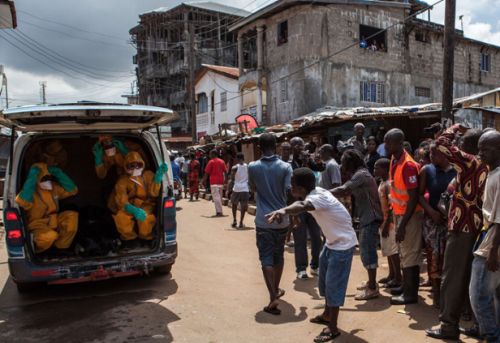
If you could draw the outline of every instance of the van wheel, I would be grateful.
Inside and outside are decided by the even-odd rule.
[[[26,293],[34,290],[42,286],[43,284],[44,283],[34,282],[17,282],[16,285],[17,289],[19,293]]]
[[[161,266],[155,268],[155,270],[158,274],[165,275],[170,274],[172,268],[172,264],[170,264]]]

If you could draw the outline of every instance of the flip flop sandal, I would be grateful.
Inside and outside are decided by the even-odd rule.
[[[275,315],[279,315],[281,314],[281,310],[276,307],[272,308],[270,308],[267,306],[263,308],[263,311],[270,314]]]
[[[286,291],[282,289],[278,289],[277,294],[277,298],[279,299],[284,296],[286,292],[284,292]]]
[[[314,340],[315,343],[320,343],[332,341],[341,335],[341,334],[338,330],[336,333],[326,332],[325,333],[325,330],[321,332]]]
[[[317,316],[311,319],[310,320],[311,323],[323,325],[328,325],[329,323],[329,321],[328,321],[321,316],[322,315],[317,315]]]

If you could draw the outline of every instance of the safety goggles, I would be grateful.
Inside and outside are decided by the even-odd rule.
[[[56,181],[56,178],[52,175],[47,175],[43,176],[40,180],[40,182],[52,181]]]
[[[144,164],[141,162],[131,162],[133,163],[129,163],[126,165],[126,169],[130,170],[135,169],[140,169],[144,167]]]
[[[104,149],[104,150],[109,149],[114,147],[114,145],[112,141],[110,140],[106,141],[104,141],[103,140],[102,145]]]

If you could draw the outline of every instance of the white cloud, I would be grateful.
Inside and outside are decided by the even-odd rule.
[[[458,16],[463,16],[464,35],[469,38],[500,46],[500,20],[498,20],[498,8],[500,8],[500,0],[477,0],[473,1],[465,0],[457,1],[456,16],[456,27],[461,30],[461,23]],[[431,21],[443,24],[444,22],[445,6],[443,2],[434,7],[431,13]],[[422,17],[424,19],[428,18],[426,12]],[[430,4],[435,1],[429,1]]]
[[[41,103],[40,90],[40,81],[47,81],[46,93],[47,103],[73,102],[81,100],[110,101],[125,101],[121,97],[121,95],[128,92],[128,86],[132,79],[124,81],[119,84],[112,84],[108,87],[88,85],[82,83],[77,86],[68,83],[64,78],[50,74],[38,74],[31,72],[27,72],[20,70],[6,67],[4,71],[8,79],[9,97],[9,103],[11,107],[29,104]],[[5,105],[4,94],[2,94],[2,107]]]

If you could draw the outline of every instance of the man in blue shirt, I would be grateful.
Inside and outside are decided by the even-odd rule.
[[[282,314],[278,307],[278,300],[286,293],[279,286],[284,265],[284,247],[289,225],[289,217],[284,217],[280,222],[268,223],[265,215],[287,206],[287,194],[291,188],[292,169],[290,165],[279,158],[276,154],[276,139],[274,135],[265,133],[260,136],[259,141],[262,156],[260,160],[250,163],[248,169],[250,186],[256,194],[256,215],[255,219],[257,244],[265,282],[270,296],[270,303],[264,308],[265,312],[275,315]]]

